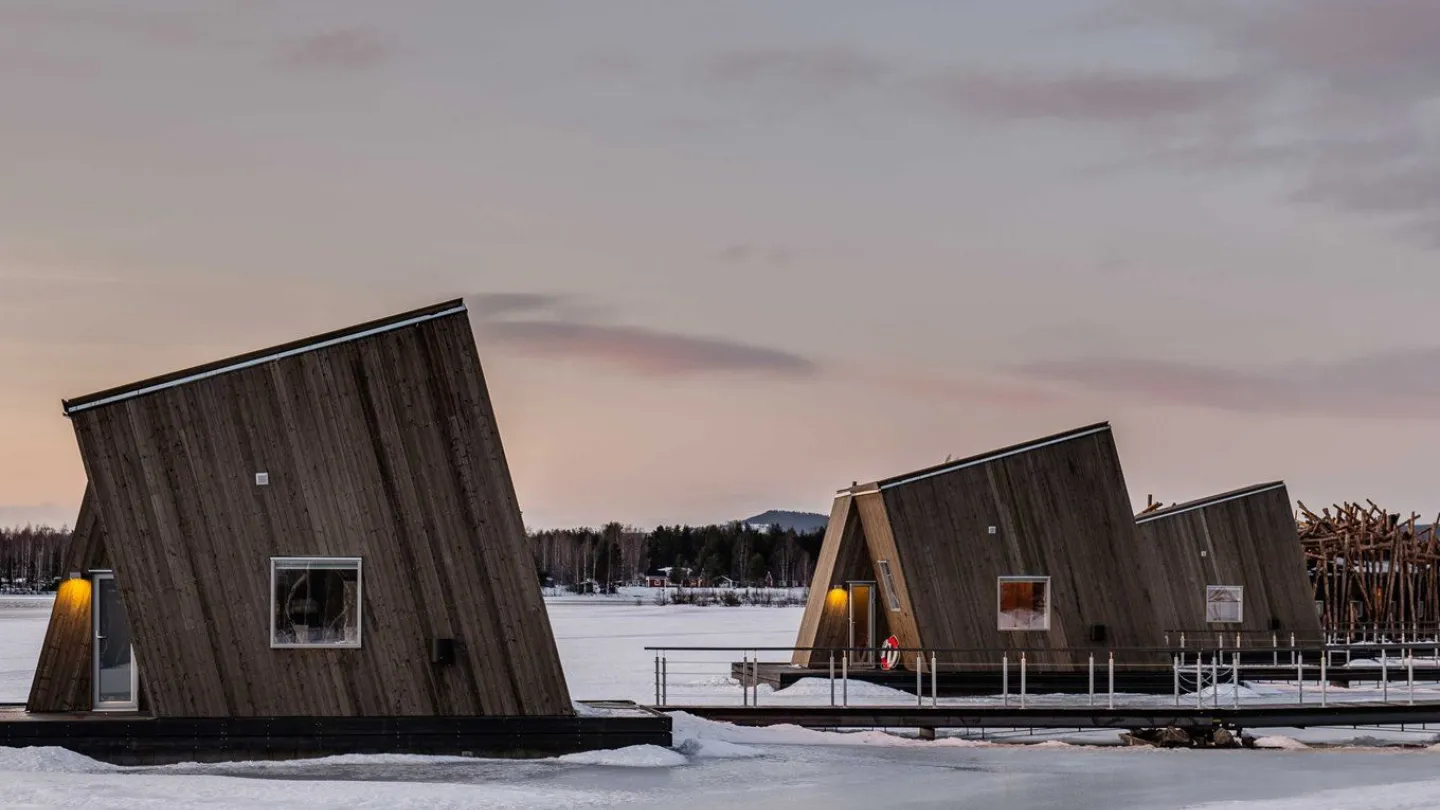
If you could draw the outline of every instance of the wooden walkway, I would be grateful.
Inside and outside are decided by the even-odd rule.
[[[916,707],[894,706],[807,707],[663,706],[655,708],[663,712],[684,712],[707,719],[746,726],[793,725],[810,728],[875,728],[970,729],[999,728],[1136,730],[1170,728],[1193,730],[1335,726],[1417,725],[1440,722],[1440,702],[1410,705],[1354,703],[1327,706],[1287,705],[1245,706],[1234,708],[1161,707],[1157,708],[1051,707]]]
[[[254,759],[298,759],[343,754],[420,754],[498,757],[537,757],[647,744],[670,746],[672,718],[629,702],[585,703],[593,716],[517,717],[438,717],[162,718],[137,713],[95,714],[27,714],[22,707],[0,707],[0,747],[58,746],[110,763],[138,765]]]

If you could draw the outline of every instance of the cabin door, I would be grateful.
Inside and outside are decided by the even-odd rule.
[[[875,627],[874,582],[849,582],[847,586],[849,593],[849,642],[852,663],[862,665],[875,665],[875,650],[877,644],[875,637]]]
[[[113,573],[101,572],[93,575],[93,608],[92,623],[94,634],[92,685],[94,710],[134,710],[138,708],[138,677],[127,619],[116,585]]]

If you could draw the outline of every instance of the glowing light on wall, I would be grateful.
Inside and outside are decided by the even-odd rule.
[[[842,587],[835,587],[830,590],[827,595],[827,607],[834,609],[840,609],[845,607],[848,601],[848,593],[846,589]]]
[[[75,609],[89,606],[91,596],[91,581],[84,579],[67,579],[60,584],[56,597],[57,604],[67,609]]]

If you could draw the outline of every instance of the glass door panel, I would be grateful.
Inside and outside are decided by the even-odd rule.
[[[851,653],[852,661],[857,664],[874,665],[874,650],[876,643],[874,636],[875,615],[874,608],[874,584],[866,582],[848,582],[850,617],[850,633],[849,646],[855,651]]]
[[[132,710],[138,707],[137,674],[133,658],[133,649],[126,615],[112,574],[97,574],[94,579],[93,600],[94,608],[93,625],[95,629],[93,682],[94,686],[94,708],[100,709]]]

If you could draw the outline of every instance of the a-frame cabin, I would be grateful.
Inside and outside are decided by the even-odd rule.
[[[90,482],[38,666],[28,711],[139,713],[155,718],[575,717],[526,539],[464,301],[457,300],[65,402]]]
[[[999,650],[1027,650],[1036,663],[1079,664],[1091,650],[1152,644],[1162,637],[1159,617],[1148,608],[1158,583],[1136,573],[1143,556],[1111,427],[1101,423],[838,492],[792,660],[802,666],[824,666],[828,648],[874,648],[889,634],[904,648],[936,650],[945,663],[995,662]]]
[[[1136,517],[1148,569],[1163,573],[1168,586],[1156,595],[1155,609],[1163,613],[1166,632],[1173,639],[1183,632],[1193,638],[1219,634],[1233,645],[1233,633],[1258,634],[1267,645],[1266,633],[1277,634],[1277,639],[1320,640],[1322,631],[1286,485],[1278,480],[1142,513]]]

